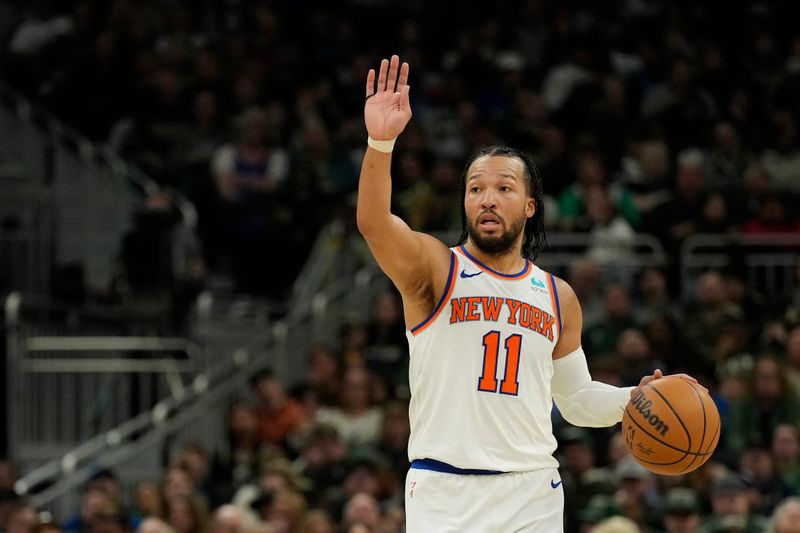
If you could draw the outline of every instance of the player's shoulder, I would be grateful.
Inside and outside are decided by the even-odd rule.
[[[557,276],[553,275],[555,287],[560,305],[563,308],[568,308],[577,304],[578,304],[578,299],[576,293],[567,281]]]

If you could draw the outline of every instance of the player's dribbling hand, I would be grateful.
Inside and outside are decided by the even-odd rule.
[[[664,377],[663,373],[660,369],[656,369],[652,375],[643,376],[637,388],[645,385],[657,379]],[[707,393],[709,392],[706,388],[699,384],[697,380],[689,375],[681,373],[682,374],[674,374],[669,376],[678,377],[684,379],[693,383],[697,385]],[[631,393],[635,392],[635,388]]]
[[[410,86],[408,84],[409,64],[404,62],[401,66],[398,55],[392,55],[391,60],[383,59],[379,70],[376,89],[375,82],[375,69],[370,69],[367,76],[366,85],[366,101],[364,111],[365,123],[369,136],[376,140],[390,140],[396,138],[403,130],[412,116],[409,97]]]

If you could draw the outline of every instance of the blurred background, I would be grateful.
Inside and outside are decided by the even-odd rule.
[[[723,434],[713,459],[689,476],[655,477],[630,460],[617,428],[590,431],[570,427],[553,412],[566,495],[566,531],[796,531],[800,509],[800,147],[800,36],[786,2],[710,2],[692,6],[665,0],[564,1],[500,0],[478,7],[434,0],[264,1],[251,0],[31,0],[0,3],[0,361],[0,531],[402,532],[408,422],[407,346],[399,297],[374,263],[354,224],[355,191],[366,137],[362,114],[366,71],[394,52],[411,64],[412,121],[394,148],[394,208],[414,229],[431,232],[453,245],[460,232],[459,193],[463,162],[487,144],[507,144],[532,153],[543,175],[549,246],[536,263],[569,281],[580,298],[585,320],[584,344],[595,379],[630,386],[655,368],[692,374],[710,389],[723,418]]]

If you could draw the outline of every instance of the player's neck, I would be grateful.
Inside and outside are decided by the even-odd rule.
[[[521,271],[526,267],[527,260],[521,256],[521,251],[518,246],[512,246],[507,252],[500,254],[489,254],[483,251],[479,248],[469,239],[464,245],[465,249],[475,258],[483,264],[496,271],[505,274],[515,274]]]

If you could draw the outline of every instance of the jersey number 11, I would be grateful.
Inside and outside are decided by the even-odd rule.
[[[497,393],[498,389],[497,371],[500,342],[500,332],[493,330],[483,336],[484,356],[482,374],[478,381],[478,391]],[[522,338],[521,334],[513,334],[506,338],[504,343],[506,351],[506,357],[504,377],[500,382],[499,393],[516,396],[518,392],[518,381],[517,381]]]

